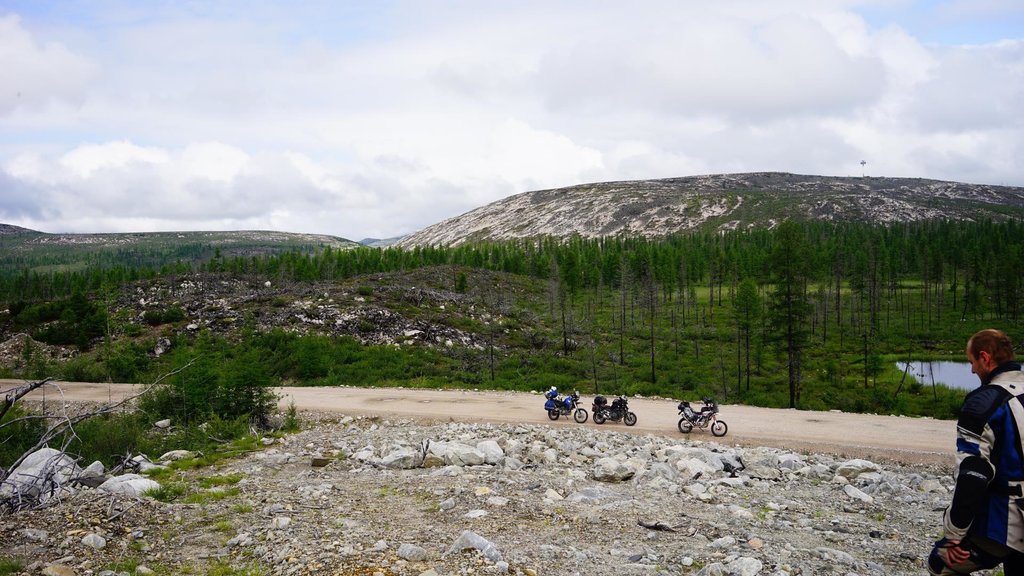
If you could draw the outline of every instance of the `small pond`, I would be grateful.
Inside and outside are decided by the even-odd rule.
[[[934,383],[947,385],[947,387],[968,390],[976,388],[979,384],[978,378],[972,373],[970,364],[966,362],[944,361],[932,361],[928,362],[912,361],[907,376],[913,376],[921,385],[930,386]],[[906,370],[907,362],[896,362],[900,371]]]

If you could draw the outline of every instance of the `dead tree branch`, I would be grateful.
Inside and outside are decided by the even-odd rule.
[[[184,365],[172,371],[161,375],[151,383],[146,385],[140,390],[116,402],[104,405],[95,410],[74,416],[70,416],[65,411],[58,422],[49,427],[32,447],[24,453],[6,470],[0,470],[0,483],[6,480],[13,471],[32,453],[47,445],[54,439],[70,432],[65,438],[61,450],[64,451],[76,435],[74,429],[77,424],[90,418],[112,412],[146,393],[166,379],[179,373],[190,367],[196,359],[192,359]],[[11,406],[21,398],[30,392],[51,381],[52,377],[20,388],[8,394],[5,400],[5,407],[8,400]],[[63,389],[58,385],[54,384],[60,393],[63,398]],[[10,423],[0,425],[1,430]],[[67,404],[63,402],[62,406],[66,411]]]
[[[5,395],[3,405],[0,409],[0,421],[3,417],[13,406],[16,402],[26,395],[50,382],[52,378],[48,377],[38,382],[31,382],[23,386],[9,390]]]

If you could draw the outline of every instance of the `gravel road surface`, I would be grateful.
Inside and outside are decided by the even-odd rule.
[[[728,435],[716,441],[726,445],[775,447],[810,453],[828,453],[850,458],[862,458],[911,464],[952,464],[955,447],[955,422],[928,418],[764,408],[736,405],[722,405],[719,417],[728,424]],[[276,389],[283,410],[293,403],[298,409],[384,417],[447,421],[548,423],[554,426],[581,426],[565,416],[552,423],[543,409],[544,400],[541,394],[514,392],[381,388],[327,387],[282,387]],[[611,421],[601,427],[636,433],[684,437],[677,429],[677,400],[664,399],[630,398],[629,407],[639,418],[633,428]],[[115,402],[140,390],[137,385],[69,382],[53,382],[29,395],[31,399],[53,401],[61,397],[70,402]],[[0,380],[0,395],[26,382],[17,380]],[[695,430],[689,435],[696,439],[715,440],[707,430]],[[593,396],[584,395],[580,402],[589,412]],[[597,426],[590,417],[582,426]]]

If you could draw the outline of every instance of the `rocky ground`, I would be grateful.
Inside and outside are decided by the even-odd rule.
[[[112,496],[84,488],[50,508],[0,517],[0,556],[20,559],[27,574],[248,574],[485,575],[490,574],[617,575],[650,574],[749,575],[892,575],[925,573],[923,560],[938,532],[941,509],[948,503],[952,469],[943,466],[915,467],[766,448],[745,448],[713,443],[710,435],[679,436],[635,435],[609,428],[391,420],[304,412],[305,428],[243,457],[161,479],[161,483],[187,486],[186,493],[168,504],[145,497]]]

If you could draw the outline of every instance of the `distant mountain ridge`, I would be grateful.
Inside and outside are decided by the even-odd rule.
[[[914,178],[812,176],[773,172],[708,175],[664,179],[595,183],[520,193],[430,226],[397,241],[396,246],[457,245],[472,241],[496,241],[536,237],[568,238],[577,235],[588,238],[626,235],[652,237],[699,230],[719,231],[773,227],[785,220],[819,220],[883,224],[932,220],[1000,220],[1024,218],[1024,188],[974,184]]]
[[[330,235],[257,230],[225,231],[183,231],[161,232],[97,233],[45,233],[22,229],[38,236],[29,241],[36,244],[65,245],[121,246],[146,241],[189,242],[201,242],[228,247],[244,244],[248,245],[264,243],[272,245],[287,244],[308,244],[326,246],[337,248],[352,248],[359,244],[350,240]]]
[[[1,223],[0,224],[0,236],[10,235],[25,234],[41,234],[41,232],[24,228],[17,226]]]
[[[27,265],[30,270],[45,271],[80,269],[88,265],[111,266],[120,264],[145,265],[157,268],[178,262],[201,262],[218,257],[248,257],[282,253],[291,251],[312,252],[325,248],[350,249],[360,245],[350,240],[330,235],[251,230],[237,231],[195,231],[79,234],[50,234],[0,223],[0,272],[16,271]]]
[[[404,237],[402,235],[383,239],[375,238],[365,238],[358,241],[358,244],[369,247],[373,247],[384,248],[393,245]]]

